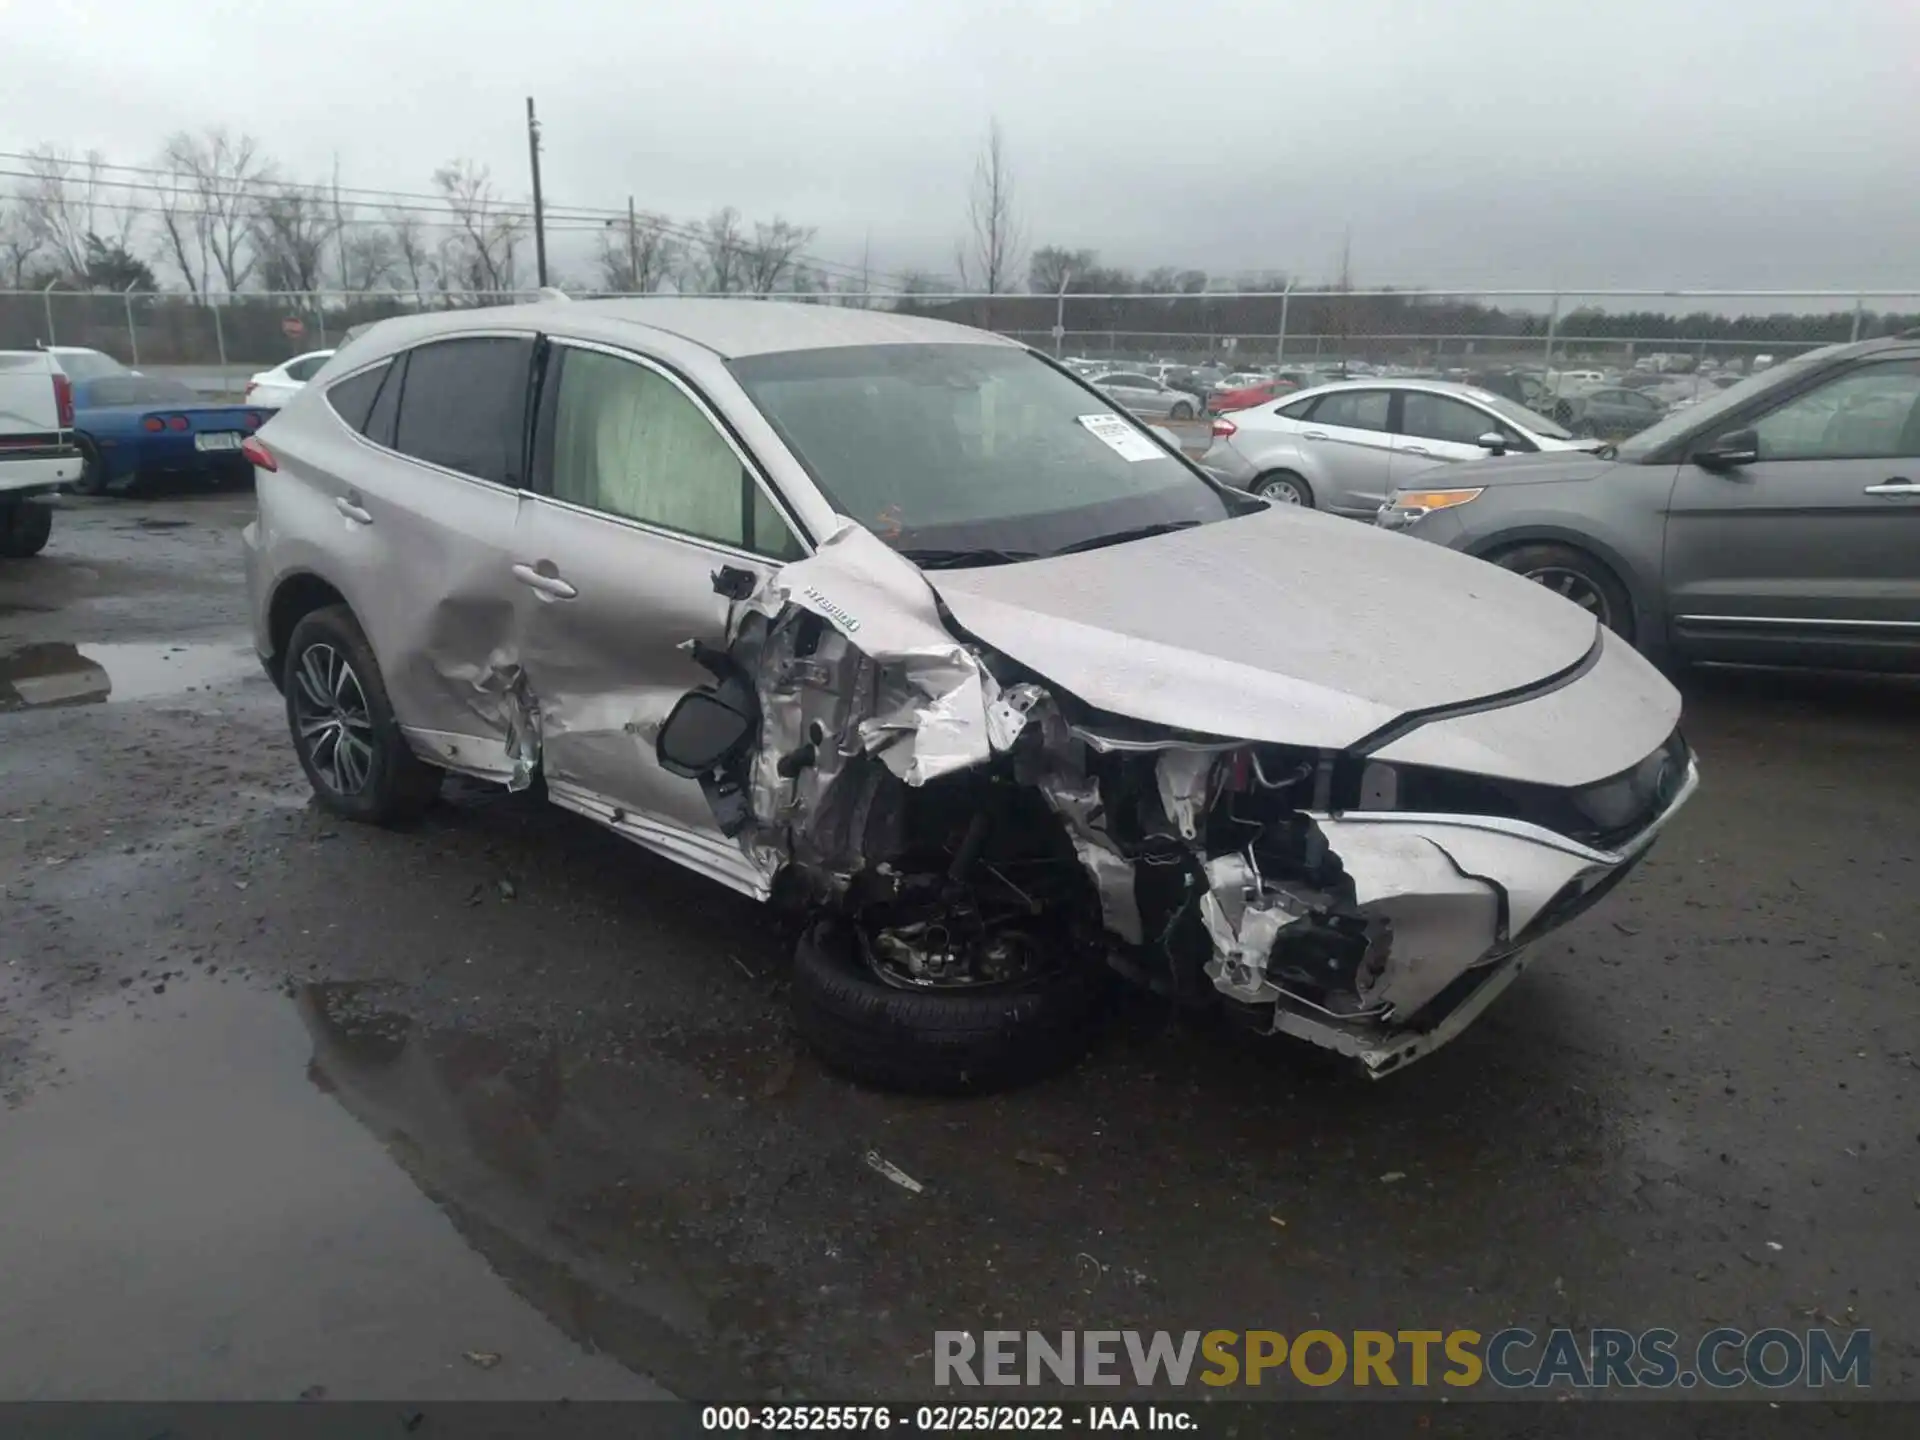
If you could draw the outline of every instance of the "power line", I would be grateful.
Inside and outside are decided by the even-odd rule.
[[[108,185],[122,190],[192,199],[257,200],[279,198],[293,188],[326,200],[338,196],[369,196],[356,204],[375,204],[397,213],[457,215],[462,212],[445,195],[326,184],[283,181],[264,177],[215,179],[211,185],[178,169],[0,150],[0,161],[34,164],[57,163],[81,173],[4,169],[0,176],[77,187]],[[629,217],[627,209],[547,203],[545,209],[550,231],[586,233],[625,226]],[[792,258],[841,279],[907,281],[907,272],[876,270],[797,251]],[[635,214],[652,229],[689,243],[704,244],[712,238],[703,228],[655,212],[639,211]],[[489,212],[532,222],[532,204],[499,197],[488,201]],[[100,172],[151,177],[173,182],[166,185],[109,178]],[[138,214],[139,208],[95,200],[96,207]],[[404,205],[394,201],[424,201],[426,205]],[[556,221],[577,222],[562,228]]]

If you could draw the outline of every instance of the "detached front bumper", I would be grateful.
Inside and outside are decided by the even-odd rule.
[[[1682,782],[1652,821],[1615,850],[1596,849],[1539,826],[1502,817],[1386,812],[1313,817],[1354,880],[1359,909],[1392,925],[1392,956],[1375,986],[1364,996],[1364,1018],[1339,1016],[1284,993],[1274,1005],[1272,1029],[1358,1059],[1376,1079],[1430,1053],[1462,1032],[1525,969],[1530,943],[1581,913],[1628,874],[1698,787],[1698,764],[1689,754]]]

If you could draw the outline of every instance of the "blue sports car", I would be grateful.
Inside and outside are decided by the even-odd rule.
[[[241,485],[251,480],[252,468],[240,447],[272,413],[242,406],[208,404],[190,388],[177,382],[126,372],[73,382],[75,440],[84,455],[84,473],[70,488],[83,495],[128,490],[147,480],[168,477],[205,477],[217,484]]]

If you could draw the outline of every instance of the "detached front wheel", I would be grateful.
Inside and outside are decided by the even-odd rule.
[[[851,922],[832,918],[805,931],[795,952],[791,996],[796,1026],[804,1040],[826,1064],[856,1080],[883,1088],[928,1093],[975,1093],[1021,1085],[1071,1066],[1089,1046],[1111,980],[1104,967],[1081,960],[999,986],[911,988],[880,978]]]

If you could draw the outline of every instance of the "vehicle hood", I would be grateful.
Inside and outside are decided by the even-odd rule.
[[[1241,518],[1073,555],[1003,566],[928,572],[925,576],[960,629],[1095,708],[1151,724],[1215,736],[1334,749],[1344,748],[1413,712],[1465,704],[1534,685],[1582,663],[1597,642],[1594,617],[1520,576],[1440,546],[1294,507],[1275,507]]]
[[[1519,485],[1540,483],[1593,480],[1605,475],[1619,463],[1602,457],[1590,450],[1563,449],[1529,454],[1500,456],[1460,462],[1444,470],[1446,487],[1452,489],[1479,486]],[[1431,489],[1433,475],[1423,472],[1421,476]]]

